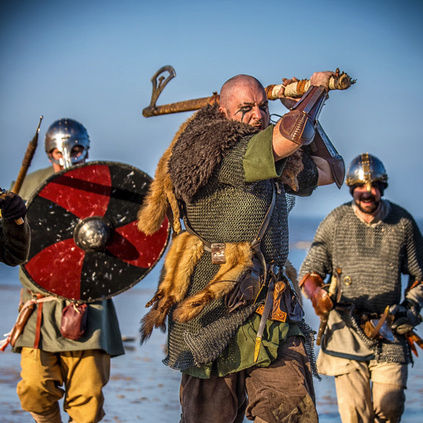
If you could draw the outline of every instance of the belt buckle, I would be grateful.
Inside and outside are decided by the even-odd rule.
[[[211,243],[211,258],[212,264],[224,264],[226,263],[225,252],[225,243]]]

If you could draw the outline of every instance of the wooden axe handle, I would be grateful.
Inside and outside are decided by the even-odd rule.
[[[158,97],[166,84],[173,76],[167,79],[156,82],[158,76],[162,71],[163,67],[152,77],[153,85],[153,90],[152,101],[149,106],[143,109],[142,113],[144,117],[149,117],[167,114],[175,113],[198,110],[204,107],[208,104],[219,104],[219,95],[215,91],[212,96],[182,101],[164,105],[158,106],[155,103]],[[308,79],[294,81],[286,85],[282,84],[270,85],[265,88],[266,95],[269,100],[274,100],[286,97],[300,98],[310,88],[310,82]],[[350,76],[343,72],[342,73],[337,69],[334,76],[331,76],[329,83],[329,90],[343,90],[348,88],[356,82]]]
[[[198,110],[204,107],[208,104],[212,104],[219,103],[219,96],[216,92],[210,97],[206,97],[195,99],[177,102],[165,105],[157,106],[153,107],[149,106],[143,109],[142,113],[144,117],[149,117],[167,114]]]

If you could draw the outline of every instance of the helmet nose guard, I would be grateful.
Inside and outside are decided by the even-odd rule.
[[[85,127],[74,119],[64,118],[54,122],[48,129],[45,138],[45,150],[48,155],[50,155],[51,151],[56,148],[62,153],[62,158],[56,159],[50,158],[53,162],[58,164],[66,169],[76,164],[84,162],[87,158],[90,141],[88,133]],[[82,147],[82,152],[77,156],[73,150],[77,146]]]

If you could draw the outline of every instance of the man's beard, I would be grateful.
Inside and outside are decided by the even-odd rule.
[[[355,202],[356,206],[358,207],[361,212],[368,214],[372,214],[378,209],[380,202],[381,201],[376,201],[376,199],[373,194],[369,193],[364,193],[360,195],[360,196]]]

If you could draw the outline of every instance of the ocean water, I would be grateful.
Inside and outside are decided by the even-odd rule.
[[[160,263],[142,281],[130,290],[114,297],[122,334],[125,338],[125,355],[112,359],[111,379],[104,389],[106,415],[103,422],[116,423],[151,422],[175,423],[179,421],[180,411],[178,395],[180,374],[168,368],[162,364],[166,339],[165,334],[156,329],[150,340],[140,347],[138,338],[139,321],[146,311],[144,305],[151,297],[156,286]],[[31,423],[32,420],[28,413],[22,411],[16,393],[16,385],[19,379],[19,355],[11,352],[9,347],[4,353],[0,353],[0,423]],[[11,328],[15,320],[20,288],[17,276],[17,269],[0,264],[0,307],[2,314],[0,321],[0,336]],[[401,422],[410,423],[423,423],[423,350],[419,350],[421,356],[416,358],[414,366],[409,368],[406,408]],[[294,266],[298,269],[310,244],[320,219],[292,217],[290,221],[290,259]],[[314,380],[320,422],[325,423],[339,422],[333,378],[323,377],[321,381]],[[319,322],[314,313],[309,301],[305,300],[306,319],[312,327],[317,330]],[[423,328],[419,327],[418,332],[423,338]],[[63,422],[68,421],[63,414]]]

